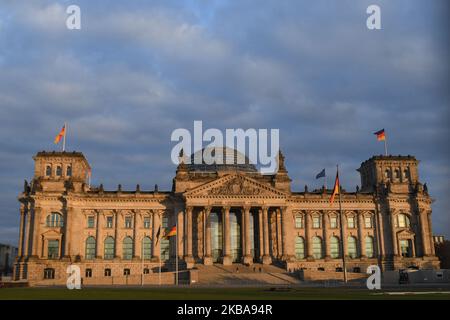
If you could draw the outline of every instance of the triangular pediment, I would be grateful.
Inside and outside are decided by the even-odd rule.
[[[402,230],[397,232],[398,239],[399,238],[409,238],[414,236],[415,235],[414,232],[409,229],[404,229]]]
[[[46,231],[41,235],[48,237],[60,236],[61,234],[61,232],[59,230],[51,229]]]
[[[234,174],[230,174],[217,179],[213,181],[194,188],[184,193],[185,197],[263,197],[268,197],[285,198],[286,194],[279,190],[238,173]]]

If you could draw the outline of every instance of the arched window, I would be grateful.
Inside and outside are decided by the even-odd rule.
[[[56,176],[62,176],[62,167],[59,165],[58,164],[56,171]]]
[[[295,248],[295,255],[297,259],[304,259],[305,257],[305,253],[304,240],[302,237],[298,236],[296,237]]]
[[[96,245],[96,241],[94,237],[90,236],[86,239],[85,258],[86,259],[91,260],[95,258]]]
[[[133,255],[133,241],[131,237],[125,237],[123,241],[123,254],[122,258],[126,260],[131,260]]]
[[[72,175],[72,167],[70,164],[68,167],[67,165],[66,171],[66,175],[67,177],[71,177]]]
[[[323,258],[322,241],[320,237],[313,237],[313,255],[315,259],[321,259]]]
[[[114,257],[115,246],[115,242],[113,237],[110,236],[106,238],[104,242],[104,259],[113,259]]]
[[[365,246],[366,256],[369,258],[373,258],[374,256],[374,241],[373,237],[369,236],[368,235],[365,239]]]
[[[395,175],[394,174],[396,180],[400,179],[400,170],[399,169],[395,169],[394,171]]]
[[[152,255],[152,240],[148,237],[144,237],[143,240],[142,244],[143,248],[143,258],[146,260],[150,260]]]
[[[409,171],[407,167],[406,169],[403,170],[403,179],[404,181],[408,181],[410,177]]]
[[[330,239],[330,254],[331,258],[335,259],[340,257],[340,249],[339,238],[335,236],[332,236]]]
[[[357,252],[357,241],[356,237],[350,236],[349,235],[347,242],[347,248],[348,256],[353,259],[357,257],[358,253]]]
[[[388,169],[386,169],[384,173],[384,176],[386,180],[389,180],[391,177],[391,171]]]
[[[46,176],[49,177],[52,175],[52,167],[49,165],[47,165],[46,168]]]
[[[46,221],[46,226],[49,227],[63,227],[64,223],[63,222],[63,218],[61,214],[54,212],[47,216]]]
[[[397,218],[397,221],[398,227],[403,228],[409,228],[410,226],[410,220],[408,216],[404,214],[399,214]]]

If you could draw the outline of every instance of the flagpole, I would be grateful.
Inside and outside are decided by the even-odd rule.
[[[178,214],[176,217],[176,232],[175,236],[176,244],[176,286],[178,286],[178,278],[179,274],[178,267]]]
[[[141,280],[141,286],[144,286],[144,241],[144,237],[141,242],[142,250],[142,268],[141,273],[142,271]]]
[[[385,134],[384,144],[385,152],[385,156],[388,156],[387,145],[387,139]]]
[[[64,125],[64,129],[63,142],[63,150],[61,151],[65,152],[66,139],[67,129],[67,124],[65,121]]]
[[[338,179],[339,184],[338,188],[339,192],[338,191],[339,197],[339,201],[340,221],[340,226],[341,246],[341,251],[343,267],[344,281],[344,283],[347,283],[347,279],[346,260],[344,248],[344,237],[343,228],[344,224],[343,217],[342,205],[341,192],[340,180]],[[337,174],[339,177],[339,167],[337,164]]]
[[[326,174],[325,172],[324,178],[324,182],[325,192],[327,191],[327,183]]]
[[[162,261],[161,256],[161,245],[160,243],[159,254],[160,252],[159,257],[159,286],[161,286],[161,259]]]

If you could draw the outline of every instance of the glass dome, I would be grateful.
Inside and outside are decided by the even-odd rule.
[[[251,172],[257,172],[256,168],[244,154],[234,149],[227,147],[212,147],[208,148],[204,148],[200,151],[196,152],[190,156],[190,164],[187,164],[189,171],[204,172],[229,171],[229,170]],[[196,158],[200,163],[196,164],[195,162]]]

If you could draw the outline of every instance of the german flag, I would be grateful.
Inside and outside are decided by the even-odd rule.
[[[337,171],[336,178],[334,186],[332,195],[330,199],[330,205],[332,205],[334,201],[336,194],[339,194],[340,185],[339,178],[339,174]]]
[[[58,144],[65,135],[65,125],[64,125],[56,137],[55,136],[54,143],[57,144]]]
[[[175,236],[177,233],[176,226],[172,227],[171,229],[165,236],[166,239],[170,237]]]
[[[383,130],[380,130],[374,133],[377,137],[377,140],[380,141],[385,141],[386,138],[385,133],[385,129],[381,129]]]

